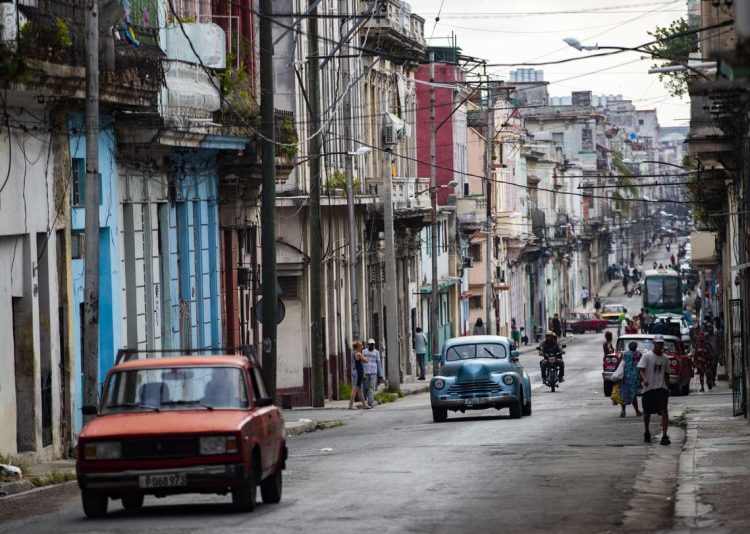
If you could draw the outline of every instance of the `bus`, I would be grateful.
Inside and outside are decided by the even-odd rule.
[[[672,313],[682,315],[683,311],[683,285],[680,277],[678,273],[672,270],[661,269],[655,270],[645,270],[643,282],[643,307],[648,314],[657,315],[665,313]]]

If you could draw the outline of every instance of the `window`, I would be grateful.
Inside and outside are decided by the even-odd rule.
[[[478,309],[482,309],[482,297],[483,296],[480,295],[476,296],[471,296],[469,299],[469,308],[473,310]]]
[[[638,122],[639,125],[644,125],[644,121],[643,119],[639,119]]]
[[[107,386],[102,413],[117,413],[134,411],[195,409],[206,405],[216,409],[248,409],[248,396],[243,374],[241,368],[231,367],[223,367],[195,366],[196,367],[149,368],[118,372],[113,374]]]
[[[581,149],[583,151],[592,151],[594,150],[592,130],[589,128],[583,128],[581,136],[582,136]]]
[[[554,132],[552,135],[553,142],[558,145],[562,145],[564,141],[564,133],[560,132]]]
[[[71,193],[72,197],[71,201],[73,207],[83,207],[85,203],[85,158],[72,158],[71,165]]]
[[[446,352],[446,361],[456,361],[468,359],[483,358],[504,359],[507,357],[505,345],[500,344],[467,344],[463,345],[455,345],[449,348]]]
[[[475,262],[481,262],[482,260],[482,245],[478,243],[474,244],[472,244],[470,248],[470,254],[472,258],[473,258]]]
[[[72,158],[71,163],[71,203],[73,207],[85,207],[86,175],[85,158]],[[99,205],[103,205],[103,194],[101,184],[101,174],[99,174]]]
[[[296,276],[278,276],[278,282],[282,292],[281,299],[299,299],[299,287],[300,277]]]

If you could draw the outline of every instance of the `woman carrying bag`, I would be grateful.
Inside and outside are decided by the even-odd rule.
[[[621,405],[621,411],[620,417],[626,417],[626,405],[632,404],[636,412],[636,416],[643,415],[638,406],[637,395],[640,388],[640,374],[637,367],[638,362],[641,358],[641,354],[637,349],[637,342],[631,341],[628,346],[628,350],[623,353],[619,364],[612,377],[614,385],[611,397],[613,405]]]

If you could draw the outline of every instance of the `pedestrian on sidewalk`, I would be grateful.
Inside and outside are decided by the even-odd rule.
[[[528,346],[529,344],[529,339],[527,335],[525,333],[525,329],[524,327],[520,327],[521,342],[524,346]]]
[[[693,353],[693,365],[695,370],[698,375],[700,384],[700,392],[705,392],[704,386],[706,382],[710,391],[715,385],[713,366],[713,362],[715,357],[711,344],[707,341],[705,332],[699,331],[696,336],[696,341]]]
[[[626,417],[626,406],[632,404],[638,417],[643,415],[639,409],[637,397],[641,382],[640,373],[637,366],[643,355],[637,349],[637,342],[631,341],[628,345],[628,350],[624,352],[621,358],[624,367],[622,380],[615,384],[611,397],[613,404],[618,404],[622,407],[620,417]]]
[[[637,364],[644,390],[643,397],[644,427],[645,425],[644,442],[651,443],[650,424],[651,415],[661,415],[662,431],[661,445],[670,445],[671,441],[668,435],[668,403],[669,393],[668,389],[669,377],[669,359],[663,354],[664,340],[663,335],[655,335],[653,341],[653,349],[645,353]]]
[[[700,323],[701,317],[702,299],[701,295],[700,290],[698,290],[695,297],[694,302],[695,311],[696,315],[696,318]]]
[[[357,340],[352,344],[354,368],[352,375],[352,390],[349,401],[348,409],[353,410],[358,394],[362,402],[360,406],[363,409],[368,409],[369,407],[365,401],[365,395],[363,390],[364,374],[364,363],[367,362],[367,358],[361,353],[363,345],[361,341]]]
[[[562,337],[562,327],[558,312],[557,314],[556,312],[552,320],[552,331],[554,332],[558,339]]]
[[[614,347],[612,343],[613,335],[611,331],[605,331],[605,340],[602,345],[603,353],[605,357],[615,352]]]
[[[602,306],[600,298],[598,294],[599,293],[597,293],[594,298],[594,307],[596,316],[599,317],[600,311]]]
[[[418,380],[425,380],[425,358],[427,346],[427,339],[421,327],[416,327],[416,333],[414,342],[419,375]]]
[[[520,346],[521,338],[521,333],[518,328],[516,318],[511,318],[511,337],[514,343],[517,347]]]
[[[477,317],[472,333],[474,335],[485,335],[485,327],[482,319],[479,317],[478,319]]]
[[[374,395],[378,384],[383,378],[383,372],[380,353],[375,347],[375,342],[371,337],[368,341],[368,348],[363,351],[364,356],[368,359],[364,366],[364,370],[366,378],[367,396],[367,403],[370,407],[374,407],[375,403]]]
[[[583,287],[581,292],[581,296],[583,307],[584,308],[586,308],[588,300],[589,300],[589,292],[586,287]]]

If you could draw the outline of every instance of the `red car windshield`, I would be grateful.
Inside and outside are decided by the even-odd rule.
[[[101,414],[146,411],[192,409],[245,409],[249,407],[248,397],[242,370],[235,367],[194,366],[196,367],[151,368],[121,371],[113,373],[107,386]]]

